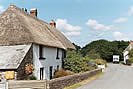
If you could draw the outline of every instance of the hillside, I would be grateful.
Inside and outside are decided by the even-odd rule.
[[[105,60],[110,62],[111,60],[112,62],[112,56],[115,55],[120,55],[120,60],[123,60],[123,55],[122,53],[124,49],[128,46],[129,42],[127,41],[114,41],[100,40],[96,40],[98,41],[94,41],[88,44],[82,48],[79,46],[75,45],[76,49],[77,47],[77,52],[79,52],[84,56],[88,56],[93,59],[100,58],[105,59]]]

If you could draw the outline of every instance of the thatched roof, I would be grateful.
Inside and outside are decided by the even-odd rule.
[[[17,6],[11,5],[10,5],[7,10],[0,15],[0,45],[4,46],[24,44],[30,43],[34,43],[43,45],[52,47],[56,47],[66,49],[75,49],[75,48],[69,40],[60,32],[54,27],[53,27],[45,22],[41,20],[40,20],[36,17],[32,16],[21,9],[16,7]]]
[[[0,46],[0,60],[1,58],[0,63],[0,69],[17,69],[21,63],[24,58],[31,47],[32,44],[27,44],[25,45],[21,45],[7,46]]]

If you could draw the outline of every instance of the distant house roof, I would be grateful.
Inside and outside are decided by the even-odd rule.
[[[31,44],[26,44],[28,45],[22,45],[8,46],[0,46],[0,69],[17,69],[24,58],[29,50],[31,46]]]
[[[123,51],[123,53],[132,49],[133,47],[133,43],[130,43],[127,48]]]
[[[75,48],[71,42],[60,32],[55,28],[43,21],[38,19],[38,18],[31,15],[21,9],[16,7],[17,6],[11,5],[10,5],[6,11],[1,14],[0,15],[0,45],[2,46],[17,45],[29,43],[34,43],[43,45],[52,47],[56,47],[64,49],[75,49]]]

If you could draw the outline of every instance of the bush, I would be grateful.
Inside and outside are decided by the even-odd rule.
[[[133,56],[133,49],[132,49],[130,50],[129,51],[129,55],[128,53],[129,58],[132,58]]]
[[[74,51],[67,51],[67,55],[64,63],[64,68],[65,70],[69,70],[75,73],[84,72],[92,70],[97,68],[98,67],[90,66],[92,67],[88,66],[88,62],[90,62],[90,58],[87,56],[83,57],[81,54],[77,53]]]
[[[65,71],[69,74],[67,75],[72,75],[76,73],[73,72],[68,70]]]
[[[63,69],[59,69],[61,70],[57,70],[54,75],[54,78],[57,78],[70,75],[74,74],[74,73],[70,71],[66,71]]]
[[[128,62],[133,63],[133,57],[132,57],[128,59]]]
[[[92,66],[88,66],[88,71],[90,71],[96,69],[97,67]]]
[[[32,74],[29,78],[29,80],[37,80],[37,78],[33,75]]]
[[[125,64],[124,61],[120,61],[120,64]]]
[[[87,71],[89,59],[84,57],[82,57],[82,55],[78,53],[75,52],[77,51],[67,51],[66,60],[65,58],[64,67],[65,70],[69,70],[75,73],[78,73],[83,71]]]

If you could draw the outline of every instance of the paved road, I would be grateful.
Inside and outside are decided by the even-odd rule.
[[[104,75],[98,79],[91,82],[79,88],[76,89],[133,89],[133,67],[120,65],[118,64],[110,64],[107,66],[109,66],[106,70]]]

